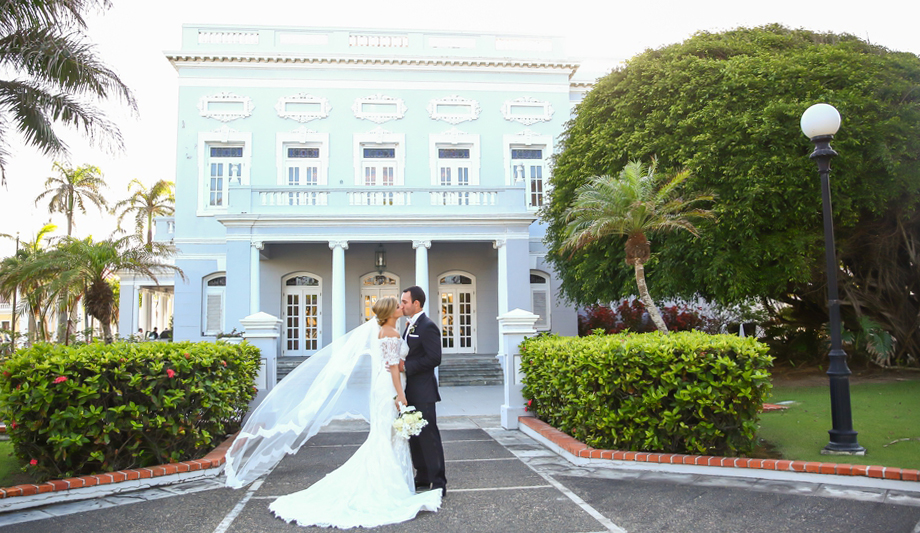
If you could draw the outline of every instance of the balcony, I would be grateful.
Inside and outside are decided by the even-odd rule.
[[[459,215],[488,217],[497,213],[519,215],[533,214],[525,205],[525,192],[522,186],[512,187],[409,187],[335,188],[311,186],[292,187],[288,186],[254,187],[230,184],[228,214],[291,215],[354,215],[401,212],[406,215],[406,208],[410,208],[411,214],[418,216],[433,215]]]

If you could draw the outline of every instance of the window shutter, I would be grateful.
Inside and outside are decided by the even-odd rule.
[[[542,290],[532,291],[532,299],[533,313],[539,315],[539,318],[536,322],[534,327],[537,329],[544,329],[548,328],[548,321],[549,311],[547,297],[547,292]]]
[[[207,294],[206,319],[206,332],[221,332],[222,328],[222,304],[223,294],[221,292]]]

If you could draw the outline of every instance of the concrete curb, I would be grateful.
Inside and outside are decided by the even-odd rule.
[[[39,484],[25,484],[12,487],[0,488],[0,512],[17,510],[66,501],[75,501],[106,496],[117,493],[173,484],[217,476],[223,471],[226,453],[237,435],[233,435],[201,459],[155,466],[59,480],[54,480]]]
[[[897,481],[920,482],[920,470],[873,466],[786,460],[738,458],[659,453],[653,453],[595,449],[554,428],[548,424],[533,417],[519,417],[520,429],[530,436],[550,444],[555,451],[562,451],[572,457],[565,457],[575,464],[586,464],[591,460],[607,460],[633,462],[658,463],[668,465],[686,465],[791,472],[843,476],[855,476]]]

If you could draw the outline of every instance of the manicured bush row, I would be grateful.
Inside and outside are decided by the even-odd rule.
[[[227,434],[237,431],[255,393],[254,382],[260,366],[260,350],[248,344],[204,343],[136,343],[94,344],[76,347],[51,344],[39,344],[19,352],[0,367],[0,415],[7,423],[7,430],[17,456],[36,479],[62,478],[176,462],[199,457],[221,442]]]
[[[754,448],[758,413],[771,387],[769,369],[772,363],[767,347],[753,339],[726,335],[712,335],[694,332],[598,335],[579,338],[552,336],[529,337],[521,346],[521,369],[525,376],[523,394],[529,401],[528,409],[545,422],[594,448],[639,451],[698,454],[735,455],[749,453]]]

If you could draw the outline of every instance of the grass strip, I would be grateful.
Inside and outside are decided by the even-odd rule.
[[[821,455],[820,451],[829,441],[828,430],[832,428],[829,386],[774,386],[769,403],[793,401],[787,410],[764,413],[761,417],[761,426],[757,436],[782,455],[784,459],[920,469],[920,380],[904,379],[886,383],[851,384],[851,406],[853,414],[853,429],[858,432],[858,442],[868,450],[865,456],[841,456]]]

